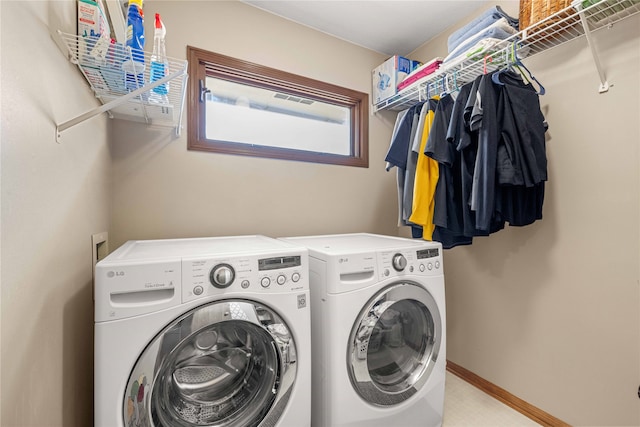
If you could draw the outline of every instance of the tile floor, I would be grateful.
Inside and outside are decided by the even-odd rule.
[[[446,385],[443,427],[536,427],[540,425],[532,420],[492,397],[448,371],[446,377]]]

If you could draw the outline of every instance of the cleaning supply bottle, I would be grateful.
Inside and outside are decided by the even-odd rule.
[[[168,72],[169,66],[166,54],[165,44],[166,28],[162,22],[160,14],[156,12],[155,17],[154,44],[150,62],[150,81],[151,83],[165,77]],[[157,103],[168,104],[169,83],[165,83],[153,88],[149,97],[149,101]]]
[[[142,8],[143,0],[129,0],[127,19],[127,25],[126,46],[131,49],[131,57],[124,61],[122,66],[126,74],[126,90],[132,91],[144,85],[144,71],[145,67],[144,52],[145,37],[144,36],[144,17]]]

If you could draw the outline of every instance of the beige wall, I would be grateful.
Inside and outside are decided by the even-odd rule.
[[[131,238],[154,238],[261,233],[272,236],[359,230],[395,234],[395,175],[384,171],[383,160],[392,126],[393,114],[370,116],[370,168],[352,168],[202,153],[186,152],[186,137],[174,138],[171,130],[97,117],[63,132],[60,145],[55,142],[55,126],[98,105],[78,70],[59,51],[49,33],[58,30],[75,32],[76,0],[57,1],[0,1],[2,24],[2,161],[0,165],[2,188],[2,307],[1,362],[2,426],[87,426],[92,424],[93,310],[91,291],[91,234],[109,229],[111,249]],[[297,25],[236,2],[162,2],[146,4],[146,16],[153,16],[155,5],[168,25],[168,55],[184,59],[187,43],[369,93],[370,71],[385,57]]]
[[[114,247],[129,239],[251,234],[278,236],[363,231],[397,234],[396,211],[395,172],[384,172],[384,161],[394,116],[387,113],[369,116],[369,140],[370,168],[358,168],[186,151],[186,129],[182,137],[173,138],[169,132],[120,121],[114,124],[112,144],[114,158],[112,226]],[[167,47],[169,57],[185,58],[187,44],[368,93],[371,85],[369,72],[384,60],[384,56],[315,31],[238,2],[167,2],[145,3],[145,15],[161,12],[167,28]]]
[[[639,249],[640,199],[639,175],[640,111],[640,15],[594,34],[603,66],[613,86],[607,94],[598,94],[599,80],[584,37],[524,61],[548,91],[540,100],[549,124],[547,149],[549,175],[542,221],[524,228],[509,228],[487,238],[476,238],[472,246],[455,248],[445,253],[447,294],[448,358],[557,417],[577,426],[623,426],[640,425],[640,409],[637,392],[640,381],[640,332]],[[412,56],[424,61],[447,52],[444,35],[415,51]],[[517,12],[517,2],[501,2],[507,10]]]
[[[1,315],[2,311],[2,267],[1,269],[2,261],[2,253],[1,249],[2,247],[1,243],[2,239],[2,227],[0,226],[0,403],[2,401],[2,386],[1,388],[2,380],[2,341],[1,337],[2,317]],[[0,129],[0,190],[2,187],[2,164],[1,160],[2,156],[2,133]],[[2,213],[2,191],[0,191],[0,223],[1,225]],[[2,118],[3,104],[0,100],[0,116]],[[2,422],[2,405],[0,404],[0,425]],[[2,9],[0,6],[0,24],[2,21]],[[2,92],[2,80],[0,77],[0,95]],[[2,35],[0,30],[0,47],[2,43]],[[0,55],[0,71],[2,66],[2,59]]]
[[[97,117],[65,132],[59,145],[55,138],[55,125],[98,105],[79,72],[58,49],[49,32],[58,30],[75,31],[76,5],[74,0],[59,1],[1,1],[1,86],[1,137],[2,259],[1,324],[2,426],[92,426],[93,310],[91,284],[91,234],[106,230],[108,226],[110,157],[107,144],[107,121],[105,117]]]

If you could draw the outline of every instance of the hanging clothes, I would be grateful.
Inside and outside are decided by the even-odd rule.
[[[439,165],[439,178],[436,188],[435,197],[434,220],[435,228],[432,239],[441,242],[444,248],[451,248],[458,245],[471,244],[472,237],[464,236],[464,224],[463,219],[460,175],[461,163],[461,154],[456,150],[455,146],[448,141],[447,134],[452,118],[455,102],[450,94],[442,97],[437,107],[434,120],[425,151],[425,155],[437,161]]]
[[[427,240],[438,240],[447,248],[469,244],[475,236],[485,236],[503,229],[505,225],[524,226],[541,219],[547,170],[545,133],[547,126],[540,108],[539,96],[534,87],[513,70],[507,70],[482,75],[462,87],[455,99],[450,95],[445,95],[440,99],[431,99],[398,115],[398,131],[394,135],[386,160],[403,171],[402,186],[398,186],[401,223],[412,226],[412,235]],[[404,134],[402,143],[396,140]]]
[[[397,168],[396,177],[398,192],[398,226],[408,225],[404,207],[405,196],[404,196],[406,183],[407,179],[413,180],[413,167],[411,163],[410,154],[410,146],[417,129],[418,117],[422,104],[417,104],[403,111],[398,114],[390,146],[385,159],[387,163],[386,170],[388,171],[395,167]],[[406,174],[409,168],[411,175]]]
[[[500,73],[498,77],[503,84],[498,104],[498,119],[501,124],[501,137],[497,155],[497,177],[501,190],[500,216],[512,226],[526,226],[542,218],[542,207],[544,196],[544,184],[547,179],[547,167],[545,134],[547,126],[539,106],[539,98],[534,87],[529,83],[525,83],[517,72]]]
[[[424,155],[425,148],[434,119],[435,115],[435,111],[438,104],[438,98],[433,98],[428,100],[423,108],[427,108],[422,131],[422,138],[414,140],[412,149],[417,155],[417,162],[414,180],[414,186],[412,212],[408,222],[422,227],[422,236],[413,236],[416,237],[421,237],[426,240],[431,240],[435,226],[433,222],[433,218],[435,205],[435,192],[439,174],[439,167],[436,161]]]
[[[404,170],[402,173],[402,178],[401,176],[399,167],[396,172],[396,182],[398,190],[398,210],[399,208],[398,217],[398,226],[403,226],[402,219],[402,192],[400,189],[400,184],[404,185]],[[408,110],[402,110],[397,116],[392,135],[390,149],[394,144],[398,136],[400,129]],[[387,153],[387,157],[385,160],[387,161],[385,169],[389,171],[396,165],[389,161],[389,157]]]
[[[500,133],[500,125],[497,118],[498,97],[500,88],[492,83],[492,73],[481,75],[470,119],[470,130],[478,132],[477,152],[472,185],[471,208],[476,213],[476,228],[482,232],[489,232],[492,219],[498,221],[501,219],[493,217],[500,212],[495,209],[497,188],[496,173],[496,166],[497,152]]]
[[[403,219],[405,223],[410,224],[409,219],[411,215],[413,207],[413,196],[415,180],[414,180],[418,159],[418,153],[413,150],[413,148],[417,141],[421,140],[424,130],[425,120],[428,108],[425,108],[428,104],[421,104],[416,112],[414,116],[414,130],[411,135],[408,152],[406,174],[407,179],[405,179],[404,185],[402,206],[403,212]]]
[[[477,236],[486,236],[503,228],[505,224],[494,217],[491,222],[489,231],[480,230],[476,227],[475,212],[471,207],[472,189],[477,154],[478,132],[470,129],[471,114],[477,97],[477,92],[482,76],[478,76],[475,80],[461,87],[453,107],[452,116],[447,133],[447,140],[459,155],[452,166],[454,177],[455,195],[456,199],[455,206],[462,220],[462,231],[459,244],[469,243],[469,238]],[[458,228],[451,230],[459,235]]]
[[[455,152],[460,155],[454,159],[459,163],[453,173],[457,175],[456,188],[457,192],[456,206],[462,219],[462,236],[470,238],[476,235],[475,212],[471,210],[470,202],[477,147],[477,133],[470,130],[465,115],[467,104],[472,96],[471,106],[475,100],[475,96],[480,78],[479,76],[475,81],[462,86],[453,106],[452,116],[447,133],[447,141]],[[466,116],[470,116],[471,108]]]

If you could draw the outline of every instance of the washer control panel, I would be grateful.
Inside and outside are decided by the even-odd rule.
[[[289,253],[281,255],[233,257],[220,259],[200,258],[184,259],[182,265],[182,301],[185,302],[210,295],[218,295],[223,293],[247,291],[273,293],[304,290],[308,290],[308,279],[305,272],[308,271],[308,261],[306,253]]]
[[[404,249],[378,252],[379,275],[381,279],[392,277],[397,277],[409,274],[427,275],[438,275],[443,274],[442,263],[442,251],[440,247],[417,249]]]

